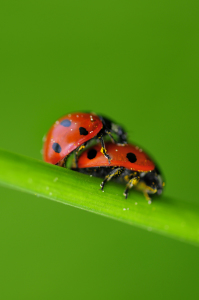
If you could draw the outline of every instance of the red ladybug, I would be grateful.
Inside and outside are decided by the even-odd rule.
[[[101,148],[100,150],[103,154],[106,160],[110,162],[111,158],[107,153],[104,143],[103,136],[107,134],[114,141],[115,141],[111,133],[115,133],[117,137],[119,143],[126,143],[126,134],[122,127],[114,123],[105,117],[99,116],[93,113],[86,113],[78,112],[66,115],[57,120],[50,129],[45,139],[43,153],[44,161],[52,164],[56,164],[60,166],[65,166],[66,160],[69,155],[75,150],[75,158],[78,151],[84,148],[88,141],[94,138],[98,138],[101,143]]]
[[[120,180],[127,182],[126,188],[124,194],[126,199],[130,188],[134,187],[138,190],[143,192],[147,200],[151,200],[148,194],[161,194],[164,184],[161,177],[160,173],[152,160],[148,156],[145,152],[142,151],[139,147],[129,144],[119,145],[121,144],[114,144],[109,142],[104,144],[111,158],[110,164],[108,163],[106,158],[102,154],[100,151],[100,146],[98,145],[92,147],[83,152],[78,159],[78,167],[77,171],[88,174],[92,174],[99,177],[105,176],[104,180],[101,184],[101,190],[103,190],[105,183],[115,177],[119,177]]]

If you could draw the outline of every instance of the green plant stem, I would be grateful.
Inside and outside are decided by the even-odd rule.
[[[0,149],[0,164],[1,168],[0,177],[0,184],[66,204],[73,206],[127,223],[169,236],[179,240],[185,241],[199,246],[199,205],[185,202],[163,196],[155,199],[153,203],[149,205],[142,194],[131,190],[128,200],[125,200],[122,194],[124,186],[110,182],[105,188],[104,194],[99,190],[99,186],[101,179],[92,177],[52,165]]]

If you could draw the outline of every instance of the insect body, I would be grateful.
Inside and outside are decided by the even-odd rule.
[[[78,112],[66,115],[57,120],[50,129],[47,135],[44,144],[43,155],[45,161],[52,164],[56,164],[60,166],[65,166],[66,160],[69,155],[74,151],[75,153],[76,163],[77,165],[77,153],[86,146],[87,142],[96,137],[101,143],[101,148],[100,150],[108,163],[110,163],[111,158],[107,152],[105,146],[103,137],[108,134],[113,142],[117,142],[112,135],[113,132],[117,137],[119,143],[126,143],[126,135],[124,130],[118,125],[114,123],[105,117],[99,116],[93,113],[84,113]]]
[[[148,156],[146,153],[136,146],[130,144],[126,144],[120,145],[109,142],[105,144],[105,146],[111,158],[110,164],[100,151],[100,146],[98,145],[92,147],[84,151],[80,156],[78,160],[78,171],[84,173],[88,174],[92,174],[95,176],[105,176],[104,180],[101,184],[101,190],[105,189],[104,188],[105,184],[113,178],[117,178],[127,183],[124,193],[125,198],[127,198],[130,188],[134,187],[134,188],[143,192],[147,200],[151,200],[148,194],[161,194],[164,184],[161,176],[154,163]]]

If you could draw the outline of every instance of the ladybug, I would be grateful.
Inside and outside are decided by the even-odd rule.
[[[109,154],[111,158],[110,164],[108,163],[106,158],[103,155],[100,150],[100,146],[98,145],[92,147],[87,149],[79,156],[78,161],[78,169],[72,168],[75,170],[87,174],[91,174],[98,177],[106,176],[104,180],[101,184],[101,190],[103,191],[105,184],[113,178],[118,178],[120,181],[127,182],[126,188],[124,192],[125,199],[128,197],[129,189],[133,187],[138,190],[143,192],[147,200],[151,203],[151,199],[148,194],[161,194],[163,189],[164,184],[160,173],[158,169],[148,155],[144,152],[138,147],[131,144],[114,144],[108,141],[105,145],[106,149]]]
[[[84,148],[90,139],[97,138],[101,143],[101,148],[100,150],[107,161],[110,163],[111,158],[107,152],[105,146],[103,137],[107,135],[111,138],[112,142],[126,143],[126,134],[123,128],[105,117],[97,115],[93,113],[88,113],[78,112],[65,115],[56,121],[50,129],[44,141],[43,155],[44,161],[52,164],[56,164],[60,166],[65,166],[67,157],[74,151],[75,153],[75,160],[77,165],[77,153]],[[117,136],[117,142],[112,135],[112,133]]]

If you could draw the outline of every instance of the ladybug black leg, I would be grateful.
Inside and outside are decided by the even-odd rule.
[[[127,199],[129,191],[129,189],[130,189],[138,183],[140,179],[139,175],[135,172],[133,175],[132,174],[126,186],[126,188],[123,194],[125,197],[125,199]]]
[[[108,160],[110,164],[111,158],[107,153],[107,149],[106,151],[104,140],[102,135],[99,135],[97,136],[100,142],[102,147],[100,151],[101,151],[101,154],[102,152],[104,156],[108,159]]]
[[[114,138],[110,132],[111,131],[105,130],[105,132],[110,138],[113,144],[114,142],[116,145],[117,142]]]
[[[77,155],[78,151],[76,151],[75,150],[74,155],[75,165],[77,169],[78,167],[78,162]]]
[[[112,142],[114,143],[125,144],[127,143],[127,135],[124,129],[119,125],[115,123],[111,120],[101,115],[99,115],[99,117],[101,120],[103,124],[103,129],[104,133],[106,133],[110,137]],[[111,133],[114,133],[117,137],[117,142],[116,142]]]
[[[127,138],[126,134],[122,128],[122,127],[119,126],[113,123],[112,122],[111,130],[105,129],[105,133],[108,135],[113,143],[120,144],[122,145],[127,143]],[[117,135],[118,139],[118,141],[115,140],[111,133],[111,132],[115,133]]]
[[[68,156],[65,157],[65,158],[60,161],[55,165],[57,165],[61,167],[66,167],[66,163]]]
[[[106,183],[106,182],[110,181],[113,177],[117,177],[119,176],[124,172],[125,168],[123,167],[119,167],[114,169],[105,177],[105,178],[103,182],[102,182],[100,186],[101,186],[101,190],[103,191],[104,187]]]
[[[121,144],[127,144],[127,135],[124,130],[121,126],[116,126],[117,130],[116,131],[119,138],[118,143]]]
[[[78,147],[76,149],[74,152],[75,165],[77,169],[78,167],[78,157],[77,156],[79,151],[80,151],[85,148],[85,147],[87,143],[86,141],[85,143]]]
[[[127,144],[126,137],[126,136],[123,132],[122,130],[122,134],[118,128],[118,132],[116,131],[117,136],[118,134],[118,141],[115,140],[111,133],[108,129],[105,129],[105,133],[109,136],[112,142],[113,143],[121,145]]]

